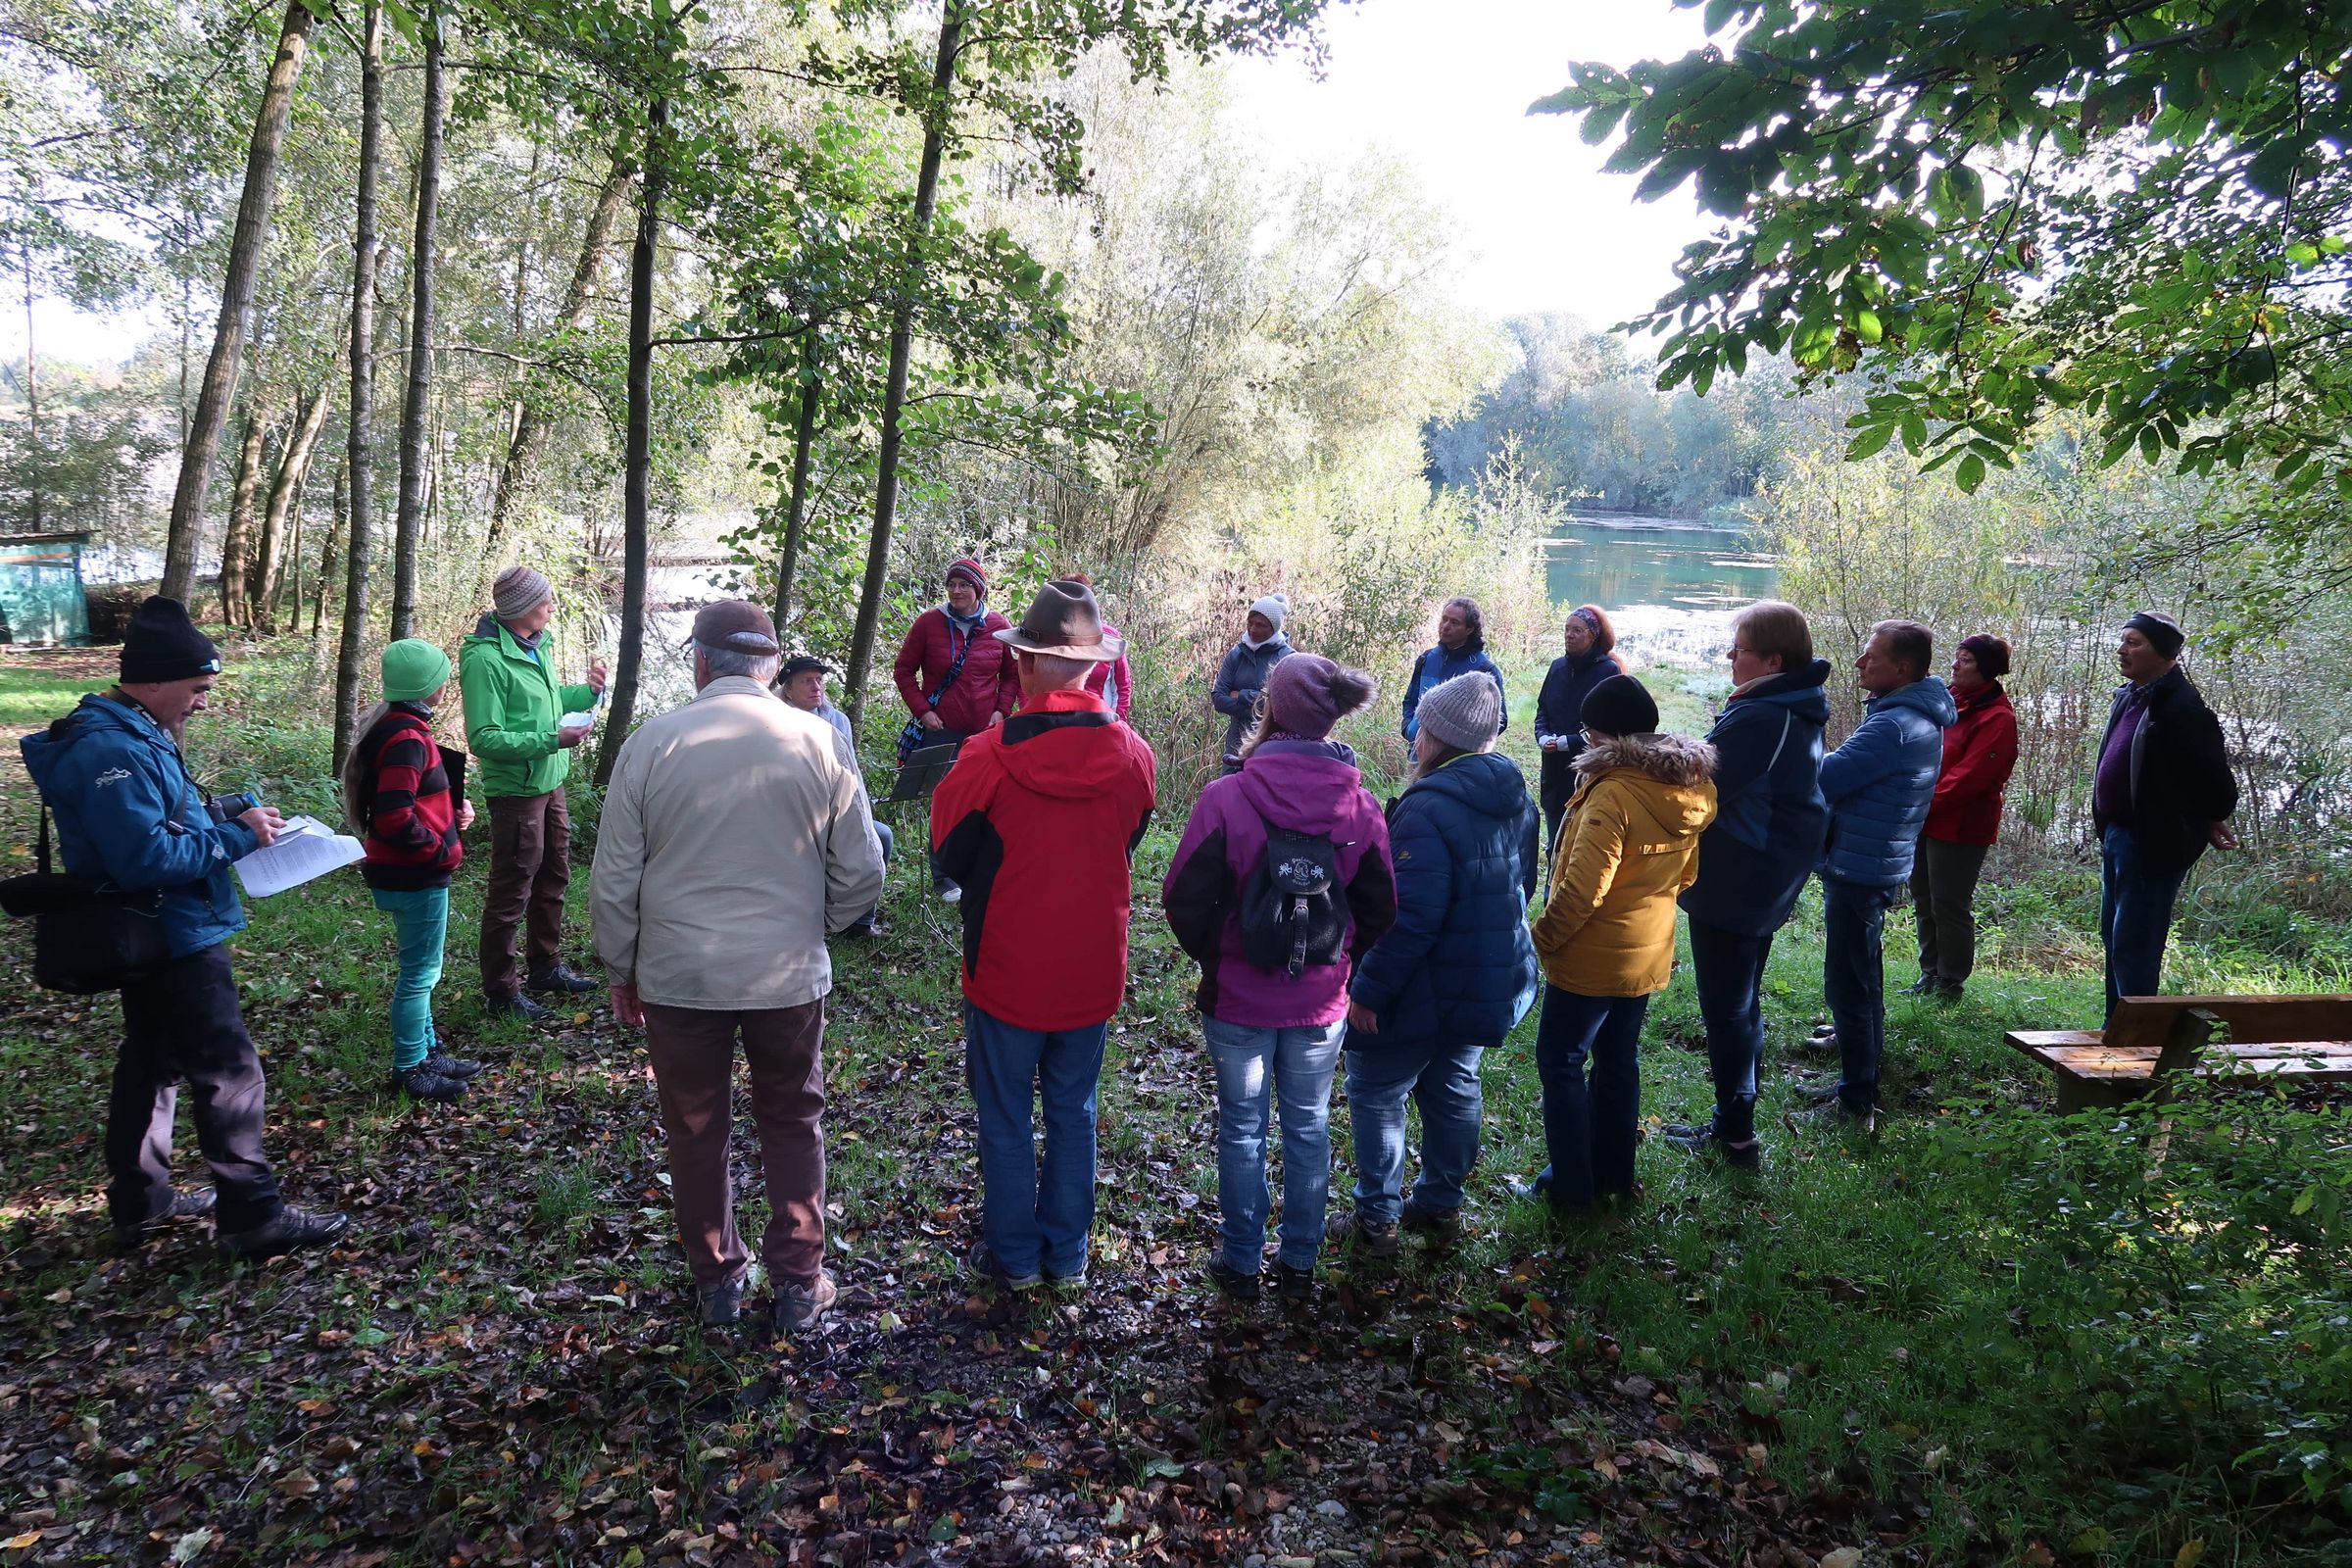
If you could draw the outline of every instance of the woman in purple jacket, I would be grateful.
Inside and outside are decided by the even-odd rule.
[[[1297,652],[1276,666],[1268,679],[1257,726],[1243,747],[1241,772],[1211,781],[1196,805],[1163,885],[1163,905],[1178,942],[1202,967],[1197,998],[1218,1083],[1222,1250],[1207,1272],[1228,1296],[1248,1301],[1258,1294],[1269,1200],[1264,1170],[1271,1099],[1278,1102],[1283,1134],[1284,1204],[1276,1271],[1278,1288],[1287,1301],[1308,1300],[1324,1232],[1330,1170],[1328,1104],[1343,1039],[1351,965],[1396,919],[1395,879],[1384,813],[1362,784],[1350,748],[1327,738],[1340,717],[1368,706],[1378,690],[1370,674]],[[1272,901],[1289,914],[1307,908],[1296,953],[1276,965],[1250,961],[1250,946],[1265,956],[1271,873],[1266,865],[1270,830],[1280,835],[1293,860],[1328,865],[1328,893]],[[1257,906],[1245,934],[1244,908]]]

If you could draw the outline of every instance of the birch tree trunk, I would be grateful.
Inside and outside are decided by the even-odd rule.
[[[372,360],[377,256],[376,215],[383,122],[382,16],[380,0],[368,0],[365,10],[362,67],[362,119],[355,230],[355,256],[350,343],[352,381],[346,459],[349,504],[346,579],[336,675],[332,765],[339,773],[352,742],[364,673],[369,600],[368,566],[372,548],[368,443],[372,413]]]
[[[394,540],[394,578],[389,636],[396,640],[412,636],[416,612],[419,545],[423,523],[428,463],[427,416],[431,390],[435,297],[435,241],[446,103],[444,18],[436,5],[424,17],[423,102],[412,267],[413,297],[409,338],[408,375],[400,443],[400,471]]]

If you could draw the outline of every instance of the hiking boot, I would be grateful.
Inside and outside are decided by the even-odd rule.
[[[513,1019],[528,1023],[541,1023],[555,1016],[552,1009],[519,993],[511,996],[486,998],[484,1002],[485,1017],[493,1021]]]
[[[1400,1209],[1398,1227],[1403,1231],[1421,1235],[1434,1247],[1443,1249],[1457,1246],[1461,1239],[1461,1218],[1459,1206],[1441,1208],[1421,1205],[1408,1199]]]
[[[1374,1257],[1394,1257],[1399,1249],[1397,1224],[1369,1221],[1359,1211],[1334,1215],[1327,1226],[1326,1238],[1335,1245],[1346,1247],[1351,1244],[1355,1252]]]
[[[469,1082],[483,1070],[484,1064],[477,1061],[450,1056],[436,1048],[426,1055],[419,1066],[442,1077],[455,1079],[463,1083]]]
[[[1839,1048],[1838,1036],[1834,1025],[1820,1025],[1815,1027],[1810,1036],[1793,1048],[1798,1053],[1827,1055],[1838,1054]]]
[[[248,1230],[233,1233],[216,1232],[217,1247],[225,1255],[234,1259],[261,1260],[303,1249],[329,1245],[345,1233],[350,1223],[348,1215],[338,1212],[313,1212],[288,1205],[281,1208],[271,1219]]]
[[[119,1250],[133,1250],[160,1235],[170,1222],[176,1219],[200,1217],[212,1213],[217,1205],[217,1189],[207,1187],[188,1192],[174,1193],[172,1203],[165,1212],[135,1225],[115,1224],[112,1229],[112,1241]]]
[[[404,1070],[395,1069],[390,1078],[390,1087],[409,1098],[446,1102],[462,1099],[467,1093],[465,1079],[440,1074],[430,1069],[429,1060]]]
[[[1753,1138],[1743,1145],[1734,1145],[1722,1140],[1712,1120],[1705,1124],[1663,1124],[1659,1131],[1664,1142],[1703,1158],[1716,1159],[1740,1170],[1760,1168],[1762,1145]]]
[[[1207,1275],[1226,1298],[1237,1302],[1253,1303],[1260,1298],[1261,1284],[1259,1274],[1235,1268],[1220,1255],[1211,1259],[1206,1268]]]
[[[959,884],[948,877],[936,877],[933,883],[933,892],[942,902],[953,905],[959,903],[962,896],[962,890]]]
[[[1277,1292],[1283,1302],[1289,1305],[1302,1305],[1312,1301],[1315,1289],[1315,1270],[1295,1268],[1277,1261],[1274,1269]]]
[[[813,1331],[834,1304],[838,1295],[837,1286],[829,1274],[821,1269],[812,1279],[804,1283],[780,1282],[777,1288],[773,1312],[773,1328],[780,1337]]]
[[[1927,997],[1936,993],[1939,983],[1936,977],[1923,973],[1912,985],[1902,988],[1901,995],[1920,997]]]
[[[1878,1112],[1876,1107],[1856,1108],[1843,1099],[1838,1088],[1833,1085],[1802,1089],[1797,1093],[1804,1108],[1788,1114],[1784,1120],[1792,1127],[1801,1123],[1873,1133],[1877,1132]]]
[[[975,1243],[965,1256],[965,1267],[971,1274],[1015,1291],[1034,1290],[1042,1281],[1042,1275],[1035,1271],[1016,1276],[1009,1273],[984,1240]]]
[[[877,939],[888,934],[889,926],[877,917],[870,915],[863,920],[854,923],[845,929],[844,934],[868,939]]]
[[[746,1268],[727,1279],[695,1287],[700,1323],[706,1328],[732,1326],[740,1321],[744,1298],[755,1285],[753,1270]]]
[[[580,974],[560,961],[543,972],[532,974],[526,981],[526,990],[545,994],[580,994],[604,989],[603,984]]]

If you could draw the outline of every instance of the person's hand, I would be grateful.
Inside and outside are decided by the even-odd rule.
[[[1347,1010],[1347,1023],[1352,1031],[1368,1035],[1378,1034],[1379,1028],[1377,1012],[1357,1001],[1350,1000]]]
[[[457,826],[461,832],[470,828],[475,819],[476,811],[469,800],[461,804],[458,815]]]
[[[592,726],[560,726],[558,730],[558,745],[560,749],[571,749],[579,747],[591,731]]]
[[[2234,851],[2240,848],[2240,841],[2226,821],[2217,821],[2210,824],[2208,830],[2208,841],[2213,848],[2224,851]]]
[[[989,724],[990,729],[1004,724],[1004,714],[1001,711],[992,712]]]
[[[609,678],[608,666],[602,660],[592,662],[588,674],[587,683],[592,690],[600,696],[605,692]]]
[[[918,722],[925,731],[936,731],[944,728],[944,722],[935,710],[927,710],[918,715]]]
[[[609,992],[614,1016],[621,1024],[633,1028],[642,1028],[645,1024],[645,1014],[642,1003],[633,984],[614,983],[609,985]]]
[[[284,818],[276,808],[266,806],[256,806],[235,818],[254,833],[259,848],[268,848],[274,843],[284,825]]]

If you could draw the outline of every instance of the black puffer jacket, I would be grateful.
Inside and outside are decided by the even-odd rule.
[[[2130,755],[2130,803],[2127,809],[2111,812],[2094,804],[2094,827],[2102,833],[2110,824],[2127,827],[2147,868],[2164,875],[2188,869],[2208,848],[2208,827],[2233,813],[2239,798],[2219,721],[2183,671],[2177,666],[2149,687],[2144,717],[2132,741]],[[2133,689],[2129,684],[2115,693],[2106,734],[2111,735]]]

